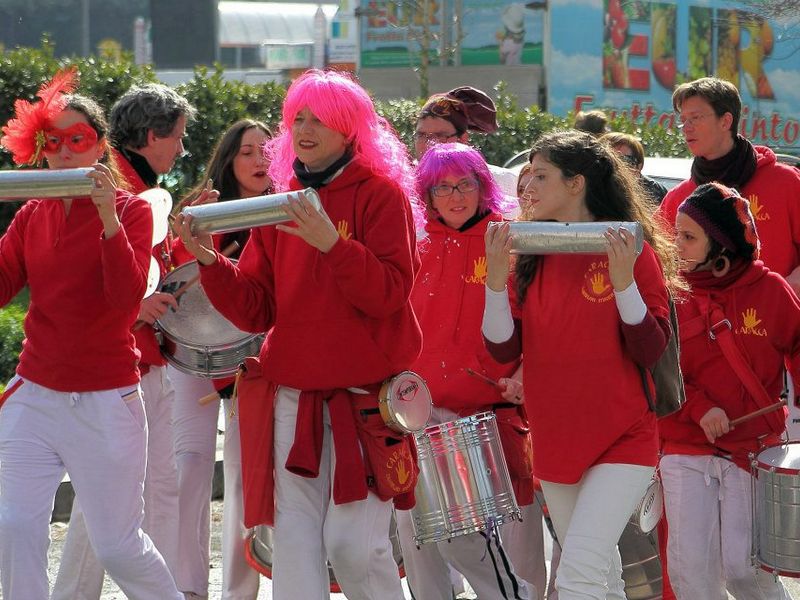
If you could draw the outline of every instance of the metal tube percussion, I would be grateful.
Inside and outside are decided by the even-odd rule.
[[[580,254],[606,254],[607,243],[604,234],[610,228],[617,230],[624,228],[635,236],[637,255],[641,253],[644,241],[643,228],[639,222],[548,222],[526,221],[509,223],[512,240],[511,254],[559,254],[563,253]],[[496,227],[503,224],[499,222],[491,222],[488,227]]]
[[[0,201],[11,201],[26,200],[34,198],[65,198],[89,196],[94,186],[94,180],[86,176],[95,169],[88,168],[56,169],[36,169],[5,171],[0,171]]]
[[[289,195],[296,195],[302,192],[317,210],[322,210],[319,194],[312,187],[306,189],[254,197],[186,207],[181,211],[183,215],[193,217],[191,230],[194,235],[205,233],[222,233],[236,231],[261,226],[287,222],[291,220],[281,207],[288,202]]]

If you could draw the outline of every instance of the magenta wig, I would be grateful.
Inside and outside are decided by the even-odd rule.
[[[460,143],[434,144],[429,150],[427,150],[418,164],[416,186],[418,196],[424,200],[429,218],[435,215],[429,190],[447,176],[458,177],[473,175],[479,181],[480,189],[479,212],[490,211],[494,213],[502,213],[513,207],[513,202],[506,199],[493,177],[482,154],[473,147]]]
[[[344,135],[354,156],[367,164],[373,173],[391,182],[404,191],[411,204],[415,222],[419,229],[425,222],[424,207],[415,190],[415,177],[408,150],[386,119],[377,114],[373,103],[367,92],[349,75],[334,71],[324,71],[313,69],[305,72],[290,85],[284,101],[278,135],[268,142],[265,151],[270,162],[269,174],[278,191],[287,189],[293,176],[293,163],[296,157],[293,149],[291,127],[298,113],[306,107],[327,127]]]

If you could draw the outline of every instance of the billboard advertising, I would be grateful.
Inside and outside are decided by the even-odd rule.
[[[643,0],[552,0],[550,4],[551,50],[548,60],[548,110],[563,116],[570,111],[601,108],[613,115],[624,115],[635,121],[674,126],[676,121],[671,102],[671,95],[675,85],[711,74],[729,80],[739,88],[743,102],[740,133],[755,143],[800,150],[800,39],[786,30],[787,25],[763,18],[741,3],[730,0],[694,0],[675,2],[651,2]],[[582,23],[581,35],[574,35],[575,23]]]

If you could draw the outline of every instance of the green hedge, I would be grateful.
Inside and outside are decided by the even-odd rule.
[[[23,325],[26,309],[15,304],[11,304],[0,310],[0,390],[14,374],[21,347],[22,341],[24,336]]]

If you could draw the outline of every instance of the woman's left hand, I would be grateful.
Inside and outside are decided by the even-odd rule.
[[[300,238],[325,254],[335,245],[339,238],[339,233],[324,210],[319,210],[308,200],[303,192],[288,195],[288,202],[283,207],[288,216],[294,221],[295,225],[281,224],[276,225],[276,229]]]
[[[96,208],[104,226],[104,234],[107,239],[113,236],[119,230],[120,224],[116,211],[116,192],[117,190],[113,175],[108,167],[98,162],[91,166],[95,169],[86,176],[94,180],[94,186],[90,195],[92,201]]]
[[[637,257],[635,236],[625,228],[621,228],[617,231],[610,227],[604,234],[608,245],[607,251],[609,262],[608,269],[611,282],[615,291],[622,291],[629,287],[634,281],[634,267]]]
[[[506,388],[500,393],[504,400],[510,403],[520,405],[524,403],[524,392],[522,383],[512,378],[499,378],[498,384]]]

